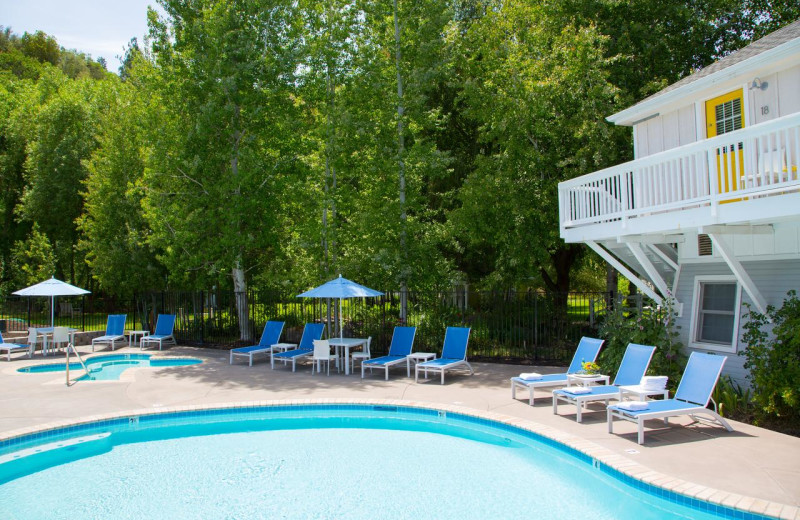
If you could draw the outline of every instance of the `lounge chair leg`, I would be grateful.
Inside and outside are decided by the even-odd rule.
[[[388,381],[389,377],[389,369],[388,364],[385,368],[385,380]]]
[[[512,379],[511,383],[511,387],[512,399],[516,399],[516,386],[514,381]]]
[[[419,368],[415,364],[415,383],[418,383]],[[512,385],[512,392],[513,390],[513,383]]]
[[[644,422],[641,418],[637,421],[638,427],[638,444],[643,445],[644,441]]]
[[[611,411],[612,410],[607,410],[607,421],[608,433],[611,434],[613,433],[613,415]]]
[[[365,368],[363,363],[362,361],[361,368],[361,379],[364,379],[365,373]]]
[[[441,383],[439,384],[444,384],[445,375],[445,371],[443,368],[441,371]]]
[[[531,385],[531,387],[529,387],[529,405],[532,406],[534,405],[534,389]]]
[[[557,416],[558,399],[556,395],[554,393],[553,398],[553,403],[552,401],[553,410],[553,414]]]
[[[577,404],[577,409],[576,422],[581,423],[582,421],[582,413],[583,403],[579,401],[579,402],[575,403]]]

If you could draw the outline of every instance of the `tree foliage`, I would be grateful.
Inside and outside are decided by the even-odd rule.
[[[244,292],[249,286],[300,289],[341,273],[383,289],[435,289],[461,282],[491,287],[517,285],[565,292],[603,270],[577,246],[565,244],[558,238],[557,183],[631,158],[629,131],[609,125],[604,118],[799,16],[797,4],[783,0],[716,0],[712,2],[633,0],[502,1],[497,0],[417,1],[161,0],[166,16],[149,13],[150,34],[143,42],[133,39],[124,51],[119,77],[105,72],[105,64],[59,46],[54,38],[41,32],[19,35],[0,27],[0,254],[7,282],[17,244],[44,243],[52,247],[54,273],[77,283],[96,282],[100,290],[121,294],[144,288],[206,288],[216,285]]]

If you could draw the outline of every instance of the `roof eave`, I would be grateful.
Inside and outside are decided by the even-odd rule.
[[[646,100],[607,117],[606,120],[614,124],[624,126],[631,126],[639,121],[658,115],[662,107],[670,105],[681,99],[689,97],[716,84],[725,82],[768,63],[777,63],[800,52],[800,37],[770,49],[697,80],[663,94]]]

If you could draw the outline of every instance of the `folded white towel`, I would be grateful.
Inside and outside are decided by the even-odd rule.
[[[519,377],[524,380],[537,380],[542,378],[542,375],[538,373],[532,372],[530,373],[521,373]]]
[[[632,411],[639,411],[647,409],[650,405],[644,401],[623,401],[617,405],[619,408]]]
[[[580,386],[569,386],[562,389],[565,391],[574,394],[586,394],[591,393],[591,391],[590,387]]]

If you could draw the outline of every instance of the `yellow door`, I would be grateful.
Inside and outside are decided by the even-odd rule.
[[[744,128],[743,99],[743,90],[739,89],[707,101],[705,105],[707,138],[710,138]],[[739,189],[741,180],[744,175],[744,155],[742,143],[733,141],[717,150],[718,193],[729,193]],[[742,199],[733,199],[729,202],[737,200]]]

